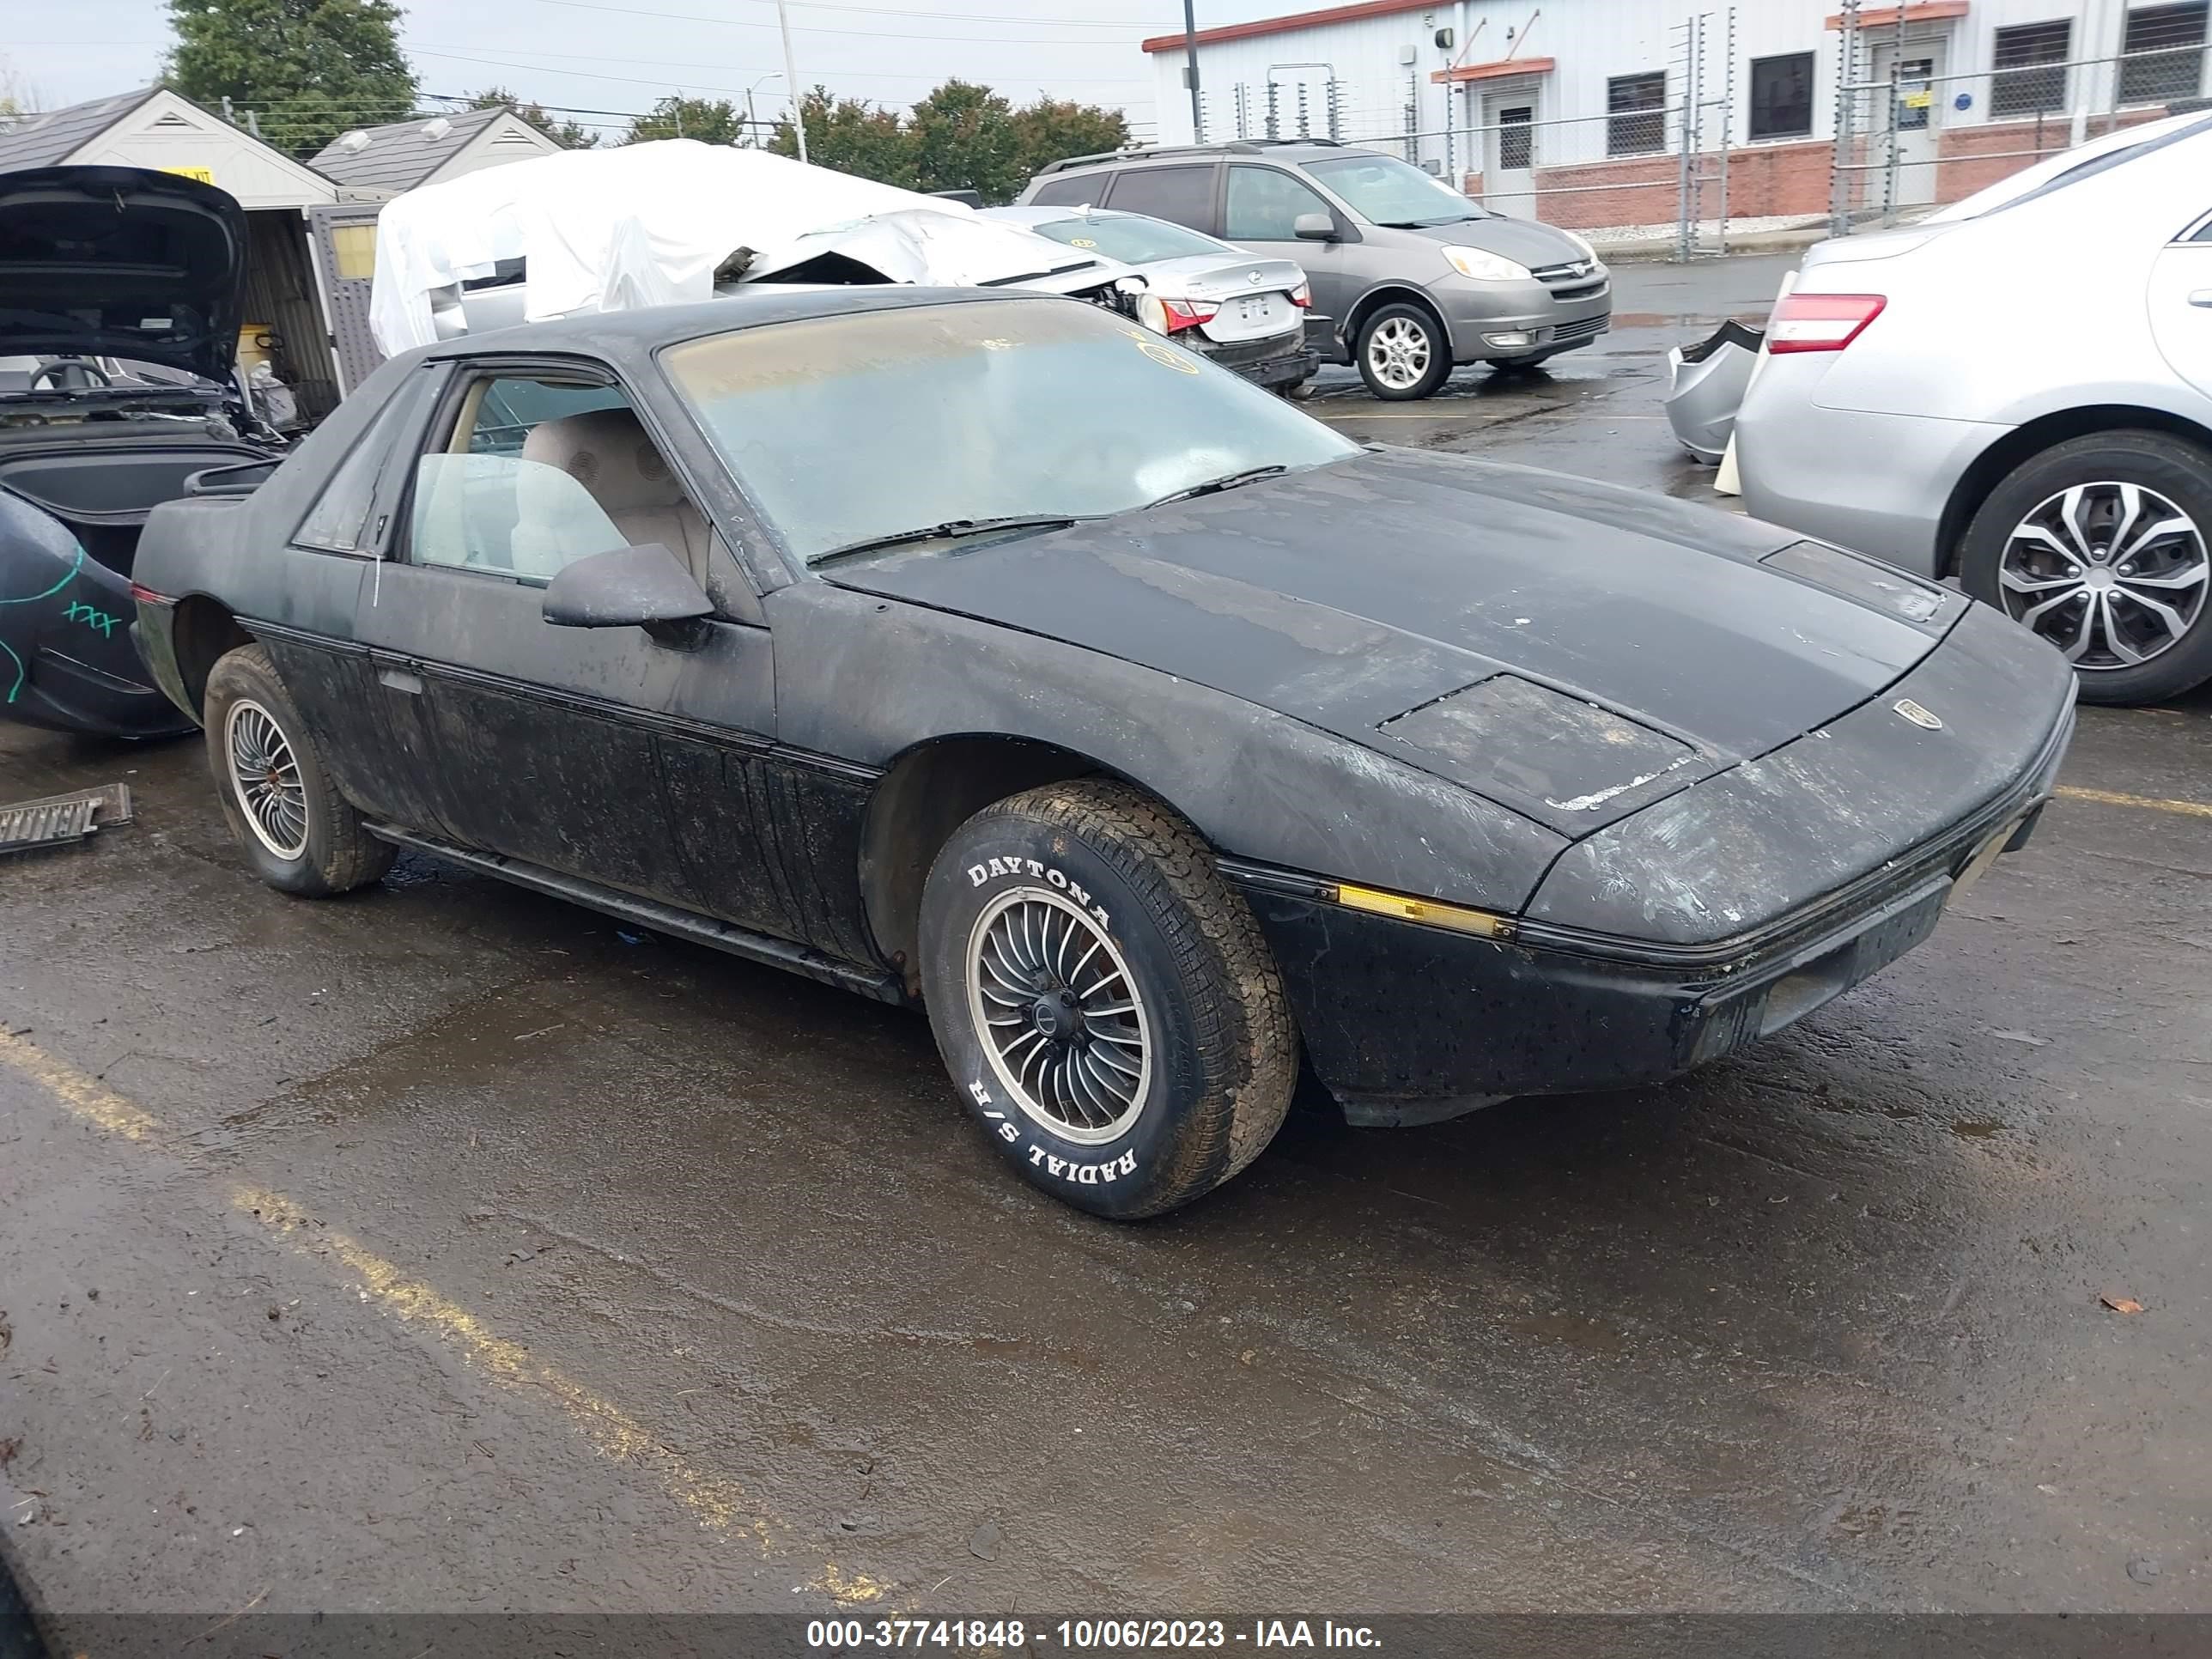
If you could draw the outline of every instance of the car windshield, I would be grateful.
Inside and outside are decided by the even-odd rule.
[[[1036,233],[1073,247],[1102,253],[1109,258],[1133,265],[1206,254],[1234,254],[1226,245],[1178,225],[1143,216],[1076,216],[1031,225]]]
[[[1316,467],[1358,453],[1358,447],[1278,398],[1097,306],[1042,297],[860,311],[720,334],[672,347],[660,355],[665,372],[735,477],[799,558],[808,561],[934,526],[979,526],[991,520],[1091,518],[1133,511],[1178,492],[1256,469]]]
[[[1305,161],[1304,170],[1329,188],[1364,217],[1380,226],[1413,228],[1492,216],[1468,198],[1406,161],[1372,152],[1358,152],[1344,157]]]

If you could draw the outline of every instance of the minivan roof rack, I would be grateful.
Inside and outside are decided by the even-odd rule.
[[[1314,137],[1305,137],[1241,139],[1200,144],[1169,146],[1138,146],[1055,160],[1038,168],[1038,176],[1125,160],[1164,158],[1182,155],[1216,155],[1226,153],[1255,154],[1272,147],[1345,147],[1338,139]]]

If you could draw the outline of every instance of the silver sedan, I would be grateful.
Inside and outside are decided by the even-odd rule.
[[[1735,428],[1746,506],[1757,516],[1874,555],[1923,575],[1948,576],[2055,643],[2078,668],[2084,700],[2116,704],[2160,701],[2212,677],[2212,118],[2200,112],[2132,127],[2053,159],[1914,226],[1818,244],[1771,314],[1765,351]]]
[[[1016,223],[1045,237],[1127,265],[1146,287],[1136,301],[1137,316],[1146,325],[1266,386],[1288,392],[1304,383],[1318,366],[1318,354],[1307,347],[1310,327],[1326,339],[1328,319],[1311,318],[1311,291],[1304,269],[1294,261],[1249,252],[1184,227],[1142,215],[1104,210],[1060,207],[1010,207],[987,210],[986,216]]]

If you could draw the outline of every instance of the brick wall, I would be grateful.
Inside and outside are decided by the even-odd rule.
[[[1954,202],[2037,162],[2040,157],[2071,146],[2071,117],[2062,112],[2042,118],[1943,128],[1939,134],[1936,198],[1942,204]],[[2123,112],[2115,116],[2092,116],[2086,134],[2091,137],[2164,117],[2166,109],[2154,106]]]

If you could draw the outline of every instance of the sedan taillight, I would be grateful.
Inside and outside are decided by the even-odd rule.
[[[1309,309],[1313,302],[1310,283],[1303,282],[1290,292],[1290,298],[1294,307]]]
[[[1184,299],[1170,299],[1147,293],[1139,302],[1138,319],[1155,332],[1169,335],[1211,321],[1218,315],[1219,307],[1217,302]]]
[[[1765,345],[1771,355],[1840,350],[1848,346],[1885,309],[1886,295],[1812,293],[1800,291],[1786,295],[1778,301],[1770,322]]]

